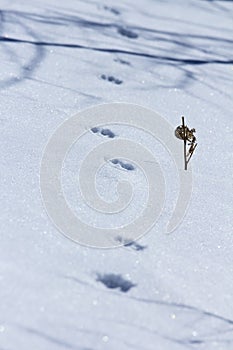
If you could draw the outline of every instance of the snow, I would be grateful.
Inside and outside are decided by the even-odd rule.
[[[0,16],[0,86],[1,100],[0,123],[2,132],[1,153],[1,197],[0,294],[0,350],[29,349],[43,350],[72,349],[80,350],[173,349],[231,350],[233,345],[233,296],[232,173],[233,168],[232,155],[232,80],[233,68],[232,47],[233,11],[232,2],[216,0],[140,1],[125,0],[118,3],[74,0],[60,1],[12,1],[2,0]],[[137,242],[115,249],[94,249],[74,243],[59,232],[47,215],[41,199],[39,180],[40,164],[45,146],[59,125],[77,112],[98,103],[123,102],[138,104],[158,112],[175,128],[180,122],[181,115],[185,115],[188,125],[196,128],[198,146],[192,161],[193,184],[192,195],[187,214],[177,230],[169,235],[165,234],[165,227],[172,212],[178,185],[169,156],[154,138],[127,127],[112,125],[109,129],[116,134],[145,144],[157,157],[165,174],[168,189],[164,211],[153,229]],[[104,200],[114,199],[113,183],[122,177],[133,180],[136,200],[128,217],[141,208],[147,200],[141,175],[109,165],[98,174],[98,187]],[[70,151],[63,174],[72,177],[89,147],[95,143],[101,143],[105,136],[88,132],[82,142],[81,152]],[[74,207],[76,202],[74,187],[67,180],[64,184],[67,197]],[[83,220],[95,217],[84,207]],[[125,214],[115,222],[121,223],[127,218]],[[97,218],[97,225],[107,223]]]

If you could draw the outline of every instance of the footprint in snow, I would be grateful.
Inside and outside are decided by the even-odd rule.
[[[125,279],[120,275],[114,274],[102,274],[104,275],[98,274],[97,277],[96,281],[103,283],[107,288],[112,289],[117,289],[119,288],[121,292],[127,292],[133,287],[137,285],[132,283],[132,282]]]
[[[93,133],[100,134],[103,136],[109,137],[110,138],[114,138],[116,136],[110,129],[104,128],[95,127],[91,128],[91,130]]]
[[[117,9],[113,7],[110,7],[105,5],[103,8],[104,8],[104,10],[108,11],[114,14],[115,15],[120,15],[120,11]]]
[[[115,58],[114,61],[123,65],[126,65],[131,66],[131,65],[130,61],[127,61],[119,58]]]
[[[113,159],[112,158],[111,163],[115,165],[119,165],[122,168],[126,170],[133,171],[131,170],[135,170],[135,168],[132,164],[124,162],[118,159]]]
[[[123,82],[123,81],[119,79],[114,77],[115,76],[108,76],[104,74],[102,74],[101,77],[102,80],[104,80],[108,81],[117,85],[121,85]]]
[[[132,249],[137,251],[141,251],[147,248],[147,246],[144,246],[138,243],[133,240],[126,239],[120,236],[118,236],[117,238],[116,236],[116,241],[123,243],[124,247],[128,247]]]
[[[131,39],[136,39],[138,38],[138,34],[126,28],[120,27],[118,29],[118,33],[121,34],[121,35]]]

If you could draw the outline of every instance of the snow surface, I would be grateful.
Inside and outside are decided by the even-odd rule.
[[[233,167],[232,156],[233,60],[232,56],[233,32],[233,2],[225,0],[179,0],[107,1],[103,2],[82,0],[50,1],[13,1],[1,0],[0,22],[1,152],[1,233],[0,256],[0,350],[30,349],[43,350],[72,349],[79,350],[175,349],[233,350],[233,296],[232,173]],[[64,237],[54,226],[46,214],[41,199],[39,183],[40,162],[46,143],[58,125],[78,111],[93,105],[114,101],[136,103],[157,111],[176,127],[179,123],[181,115],[185,115],[189,125],[197,130],[198,148],[193,160],[193,191],[188,213],[179,228],[171,235],[164,235],[164,228],[171,211],[175,196],[176,182],[169,170],[169,157],[165,154],[160,160],[166,171],[168,192],[165,210],[156,226],[139,241],[117,249],[106,250],[83,247]],[[152,149],[161,151],[154,140],[120,126],[110,131],[134,139],[141,137]],[[78,163],[80,155],[71,152],[67,161],[67,174],[75,173],[72,158]],[[100,173],[98,182],[104,198],[109,199],[107,190],[110,186]],[[139,187],[134,196],[138,199],[132,208],[132,214],[143,205],[142,191]],[[87,146],[105,137],[90,132],[83,144]],[[68,182],[65,186],[70,201],[75,205],[75,199]],[[119,168],[109,165],[107,173],[119,176]],[[122,176],[130,177],[132,172],[125,170]],[[84,211],[83,220],[92,214]]]

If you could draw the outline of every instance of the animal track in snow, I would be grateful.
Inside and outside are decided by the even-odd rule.
[[[128,38],[132,39],[136,39],[138,38],[138,34],[126,28],[120,27],[118,29],[118,33],[122,35],[122,36],[126,36]]]
[[[129,171],[135,170],[135,168],[132,164],[128,163],[126,163],[118,159],[113,159],[112,158],[111,163],[115,165],[119,165],[122,168],[126,170],[130,170]]]
[[[94,127],[90,129],[92,130],[91,131],[94,133],[99,134],[103,136],[108,136],[106,137],[112,138],[116,137],[115,133],[113,133],[110,129],[106,128],[102,128]]]
[[[97,277],[96,281],[103,283],[107,288],[111,289],[115,289],[119,288],[121,292],[127,292],[133,287],[137,285],[132,283],[132,282],[125,279],[120,275],[118,274],[102,274],[104,275],[98,274]]]
[[[132,240],[126,239],[122,238],[124,237],[119,236],[117,238],[116,236],[116,241],[123,243],[124,247],[129,247],[134,250],[139,251],[141,251],[147,248],[147,246],[144,246]]]
[[[114,77],[115,76],[108,76],[104,74],[102,74],[101,77],[102,80],[106,80],[113,83],[117,85],[121,85],[123,82],[123,81],[119,79]]]
[[[131,63],[130,62],[119,58],[115,58],[114,61],[123,65],[126,65],[131,66]]]
[[[120,15],[121,14],[119,10],[113,7],[111,7],[106,5],[102,8],[104,8],[104,10],[108,11],[114,14],[115,15]]]

